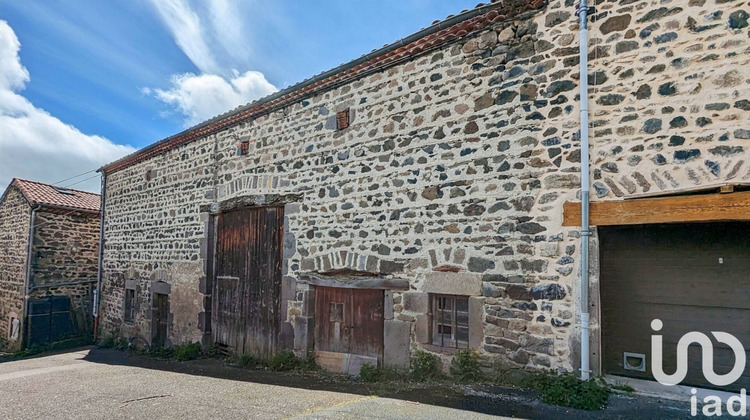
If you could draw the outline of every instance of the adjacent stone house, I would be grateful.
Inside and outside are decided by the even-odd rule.
[[[15,351],[34,345],[41,345],[67,338],[88,337],[93,332],[92,299],[97,279],[100,219],[100,195],[16,178],[10,184],[0,199],[0,351]]]
[[[102,168],[106,180],[101,315],[101,334],[120,334],[142,344],[163,345],[195,340],[233,352],[272,353],[282,348],[314,352],[323,366],[354,373],[365,361],[404,366],[415,349],[424,349],[448,360],[458,348],[477,349],[488,364],[496,358],[518,368],[550,368],[576,372],[580,367],[579,301],[587,295],[591,317],[591,371],[650,379],[651,318],[664,321],[666,371],[673,362],[676,339],[691,329],[725,328],[750,345],[746,326],[750,318],[746,268],[749,260],[746,143],[750,137],[750,104],[748,6],[741,2],[718,0],[615,1],[596,5],[590,20],[588,58],[592,176],[590,288],[582,293],[580,286],[580,152],[578,24],[572,0],[494,2],[443,20],[405,39],[168,138]],[[686,382],[704,385],[698,374]]]

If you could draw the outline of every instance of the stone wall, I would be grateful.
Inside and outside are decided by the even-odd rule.
[[[20,349],[21,341],[13,341],[9,340],[11,318],[21,319],[23,315],[24,294],[28,249],[28,240],[31,208],[19,190],[15,187],[10,187],[0,205],[0,351],[14,351]]]
[[[600,70],[592,94],[592,132],[596,140],[592,151],[594,178],[593,191],[598,198],[610,198],[732,180],[741,181],[748,178],[748,168],[744,160],[744,148],[750,134],[747,118],[750,110],[750,79],[747,73],[750,47],[747,4],[734,1],[692,0],[654,4],[649,7],[639,7],[642,3],[619,2],[603,7],[592,35],[592,65]]]
[[[519,366],[576,369],[579,229],[562,227],[562,202],[576,198],[579,183],[578,64],[577,24],[572,2],[552,1],[542,13],[508,21],[407,61],[110,174],[107,180],[104,329],[120,331],[123,286],[129,271],[144,286],[157,269],[171,273],[171,285],[185,291],[191,301],[174,314],[173,341],[199,338],[198,322],[205,307],[199,293],[205,271],[206,207],[235,198],[271,194],[300,194],[302,198],[286,208],[284,281],[297,285],[298,297],[287,302],[288,323],[308,323],[307,285],[297,283],[301,273],[346,268],[408,279],[411,291],[386,293],[386,328],[413,349],[427,347],[427,293],[472,295],[472,343],[487,358],[501,356]],[[747,7],[737,2],[668,1],[656,2],[626,0],[598,5],[592,20],[590,58],[593,190],[595,199],[612,199],[644,192],[667,191],[724,180],[748,180],[743,157],[750,86],[743,72],[748,63]],[[592,278],[593,330],[597,335],[598,291],[596,269]],[[337,131],[335,113],[348,109],[351,127]],[[250,141],[248,156],[236,153],[241,141]],[[597,242],[591,243],[595,270]]]
[[[100,307],[101,335],[120,334],[132,338],[136,344],[151,343],[151,323],[152,285],[156,282],[170,284],[170,306],[173,316],[171,341],[178,343],[186,341],[201,341],[203,332],[198,328],[199,314],[203,312],[203,296],[200,286],[204,273],[204,260],[200,259],[201,243],[205,241],[205,217],[201,217],[199,205],[212,202],[214,195],[214,138],[203,138],[142,163],[107,176],[105,215],[105,242],[103,258],[103,279]],[[135,290],[137,312],[134,322],[123,322],[125,286]],[[146,176],[150,170],[150,181]]]
[[[35,214],[34,238],[32,248],[32,266],[30,284],[30,297],[35,298],[42,298],[50,296],[67,296],[71,298],[72,317],[75,330],[82,334],[88,334],[93,331],[92,304],[92,290],[97,280],[100,226],[100,215],[96,213],[77,212],[48,208],[43,208]]]
[[[89,213],[55,210],[44,208],[36,213],[33,246],[33,255],[30,288],[39,288],[55,284],[77,282],[93,282],[97,281],[100,217],[98,213]]]

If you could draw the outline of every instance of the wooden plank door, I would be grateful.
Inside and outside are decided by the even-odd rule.
[[[317,321],[316,330],[316,350],[340,353],[350,353],[350,339],[349,326],[351,322],[351,316],[349,315],[351,303],[351,289],[319,287],[316,290],[316,317]]]
[[[240,295],[239,288],[240,282],[238,277],[222,276],[216,278],[216,290],[214,294],[215,303],[213,316],[222,322],[217,322],[212,327],[212,333],[214,337],[214,341],[228,346],[235,326],[241,322],[241,300],[236,297]]]
[[[350,353],[371,358],[375,358],[376,362],[382,359],[383,339],[383,308],[384,296],[382,290],[360,289],[351,289],[352,293],[352,303],[349,318],[351,321],[351,336]]]
[[[383,290],[316,287],[316,306],[315,351],[318,362],[326,369],[344,373],[357,374],[364,363],[378,364],[382,358],[383,344]]]
[[[168,295],[161,294],[153,293],[152,312],[153,332],[152,347],[163,347],[166,345],[168,333],[168,324],[169,306]]]
[[[280,301],[283,223],[283,207],[257,207],[240,209],[218,214],[217,219],[217,229],[214,292],[214,310],[212,314],[212,332],[215,343],[237,354],[249,353],[260,356],[271,356],[277,348],[280,326]]]

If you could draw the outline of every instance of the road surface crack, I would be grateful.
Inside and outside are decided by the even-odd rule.
[[[145,397],[138,398],[124,401],[120,404],[123,404],[118,408],[123,408],[129,406],[131,403],[146,400],[161,398],[169,397],[173,397],[175,395],[171,394],[164,394],[162,395],[157,395]]]

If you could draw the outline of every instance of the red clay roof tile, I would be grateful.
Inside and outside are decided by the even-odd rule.
[[[74,209],[79,209],[90,212],[99,212],[100,208],[100,195],[88,192],[65,188],[39,182],[14,178],[10,185],[15,186],[19,189],[29,203],[33,206],[40,204],[45,205],[49,205]]]

